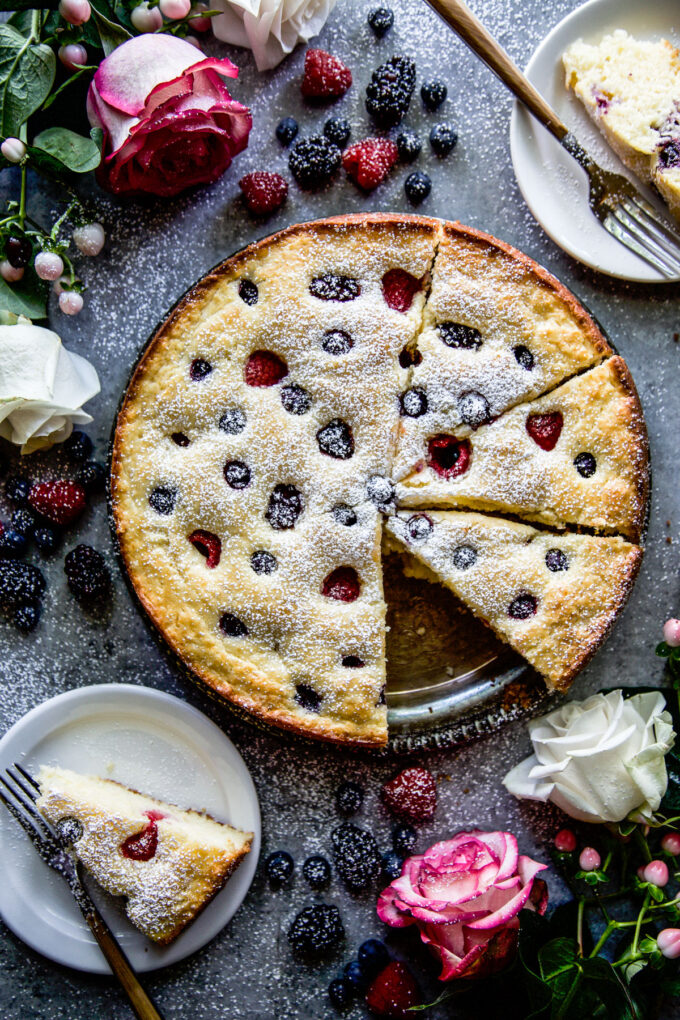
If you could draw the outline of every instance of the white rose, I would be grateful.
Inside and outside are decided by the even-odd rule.
[[[624,699],[621,689],[605,694],[599,693],[581,702],[571,701],[545,716],[531,722],[528,726],[535,753],[508,773],[503,782],[507,789],[517,797],[545,801],[550,800],[572,817],[587,822],[617,822],[632,814],[639,818],[649,818],[658,808],[667,787],[667,775],[664,756],[673,745],[675,737],[670,714],[665,709],[665,701],[660,692],[643,693]]]
[[[301,41],[306,42],[320,32],[337,0],[215,0],[209,8],[224,12],[212,18],[211,23],[214,34],[217,38],[230,44],[250,48],[253,52],[257,66],[260,71],[273,68]]]

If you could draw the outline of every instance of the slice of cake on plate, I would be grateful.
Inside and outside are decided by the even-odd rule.
[[[589,44],[580,40],[570,46],[563,55],[567,89],[572,89],[622,161],[645,182],[655,186],[668,204],[673,215],[680,220],[680,52],[666,40],[653,41],[637,39],[620,29],[603,38],[598,44]]]
[[[192,921],[217,893],[250,850],[253,835],[214,820],[206,814],[180,808],[136,792],[114,781],[79,774],[63,768],[42,766],[36,778],[41,791],[37,806],[48,821],[55,826],[62,819],[75,820],[83,832],[72,845],[79,859],[101,886],[114,896],[126,897],[125,909],[130,921],[150,939],[160,944],[169,944]]]
[[[524,524],[480,514],[453,511],[401,512],[386,523],[389,538],[396,542],[398,551],[408,551],[405,573],[414,573],[411,557],[428,568],[431,573],[427,579],[439,580],[543,675],[550,686],[565,689],[600,643],[631,592],[642,555],[640,548],[620,538],[543,532]]]

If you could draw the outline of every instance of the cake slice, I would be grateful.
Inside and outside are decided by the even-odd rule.
[[[545,533],[530,526],[480,514],[451,511],[399,512],[385,527],[400,551],[409,553],[405,572],[417,574],[420,562],[433,573],[428,577],[444,584],[544,677],[549,686],[564,690],[599,645],[630,593],[642,555],[640,548],[619,537]],[[417,562],[415,571],[409,562],[413,556]]]
[[[570,46],[563,55],[567,89],[572,89],[625,165],[644,181],[655,186],[668,204],[673,215],[680,220],[680,52],[666,40],[653,41],[636,39],[623,30],[617,30],[596,44],[588,44],[580,40]]]
[[[220,890],[250,849],[253,835],[216,821],[206,814],[180,808],[133,791],[114,781],[83,775],[59,767],[41,766],[37,778],[41,791],[37,806],[46,819],[55,826],[63,818],[76,819],[83,833],[72,846],[81,862],[103,888],[113,895],[126,897],[125,909],[130,921],[150,939],[162,945],[172,942]]]
[[[573,524],[638,540],[643,526],[648,492],[648,453],[645,426],[637,394],[625,363],[617,356],[563,384],[537,400],[517,406],[489,424],[481,426],[470,438],[459,439],[446,432],[428,437],[426,458],[397,486],[398,503],[403,506],[430,507],[460,507],[509,513],[557,527]]]

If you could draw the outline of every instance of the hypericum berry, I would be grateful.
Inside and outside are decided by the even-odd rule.
[[[97,221],[77,227],[74,231],[72,237],[74,244],[83,255],[90,257],[94,257],[100,253],[105,242],[105,232],[103,226]]]
[[[288,183],[280,174],[266,171],[255,171],[244,176],[239,182],[239,186],[243,194],[245,204],[251,212],[257,215],[269,215],[280,207],[286,199],[288,192]]]
[[[298,133],[299,127],[298,123],[293,117],[286,117],[281,120],[277,126],[275,131],[277,139],[282,145],[287,146],[291,143]]]
[[[342,158],[343,166],[352,180],[365,190],[372,190],[386,178],[392,168],[398,162],[398,152],[396,144],[387,138],[366,138],[354,144],[344,151]]]
[[[658,933],[657,940],[657,945],[663,956],[668,959],[677,959],[680,955],[680,929],[674,928],[667,928]]]
[[[446,156],[452,151],[456,144],[458,139],[457,133],[451,125],[445,124],[439,124],[432,128],[429,138],[431,147],[434,153],[438,156],[442,157]]]
[[[62,291],[59,295],[58,301],[60,310],[65,314],[70,315],[76,315],[83,309],[83,298],[81,294],[75,291]]]
[[[205,3],[197,3],[192,6],[191,11],[192,16],[190,20],[191,29],[197,32],[202,33],[209,31],[211,27],[212,18],[208,16],[200,16],[211,8]]]
[[[331,832],[336,869],[345,883],[353,890],[366,889],[379,876],[382,866],[382,859],[376,841],[370,833],[351,823],[346,823]]]
[[[383,942],[379,939],[371,938],[362,943],[358,951],[357,957],[358,961],[365,973],[372,977],[384,968],[389,962],[390,957],[387,948]]]
[[[680,855],[680,833],[672,832],[674,833],[668,833],[661,839],[661,847],[665,852],[675,856]]]
[[[392,832],[392,839],[394,850],[403,856],[409,856],[415,848],[417,837],[417,832],[409,823],[403,823],[396,826]]]
[[[339,98],[348,90],[352,83],[352,74],[349,68],[338,58],[320,49],[309,49],[305,54],[304,74],[301,86],[301,92],[304,97],[317,99]]]
[[[74,430],[63,445],[63,449],[67,457],[71,460],[77,462],[81,462],[87,459],[91,453],[93,448],[93,444],[91,439],[87,434],[80,430]]]
[[[299,186],[306,189],[313,189],[319,187],[328,182],[341,165],[342,159],[341,150],[324,136],[317,135],[299,141],[293,146],[289,158],[290,170]]]
[[[58,53],[58,57],[63,66],[72,71],[78,71],[82,66],[87,64],[87,52],[84,46],[73,43],[60,46]]]
[[[585,847],[581,852],[579,859],[579,865],[582,871],[593,871],[599,869],[601,862],[601,857],[597,850],[591,847]]]
[[[13,511],[11,518],[11,525],[12,529],[28,537],[32,536],[34,530],[37,522],[36,515],[27,507],[19,507]]]
[[[54,252],[42,251],[37,254],[35,260],[34,265],[37,276],[41,279],[48,281],[54,281],[60,277],[64,270],[64,264],[62,258]]]
[[[289,882],[292,876],[294,868],[294,862],[292,857],[287,851],[276,851],[269,855],[265,863],[265,869],[270,882],[273,886],[280,886]]]
[[[572,852],[576,849],[577,841],[575,833],[571,829],[564,828],[557,833],[554,840],[554,844],[557,850],[563,853]]]
[[[354,994],[353,989],[349,982],[344,977],[335,979],[329,984],[328,991],[328,996],[334,1008],[339,1011],[345,1011],[352,1003]]]
[[[87,22],[91,16],[91,6],[88,0],[60,0],[58,7],[59,13],[68,23],[75,26],[79,26]]]
[[[406,1018],[412,1015],[409,1011],[412,1007],[420,1004],[420,996],[417,984],[405,964],[398,961],[391,961],[375,979],[368,989],[366,996],[366,1003],[369,1009],[375,1016],[383,1018]]]
[[[4,140],[0,146],[0,151],[2,155],[8,162],[16,164],[20,162],[26,154],[26,146],[24,142],[18,138],[14,137],[9,137]]]
[[[663,626],[663,636],[665,643],[671,647],[680,647],[680,619],[672,618],[667,620]]]
[[[365,972],[361,965],[356,959],[346,964],[343,971],[344,976],[356,993],[362,993],[367,988],[370,978]]]
[[[421,140],[414,130],[406,128],[397,136],[396,143],[400,159],[404,162],[410,163],[414,161],[420,153],[422,148],[422,144]]]
[[[656,859],[647,863],[644,869],[644,881],[661,888],[667,885],[669,880],[669,870],[667,865],[664,861]]]
[[[109,590],[111,582],[110,575],[103,556],[96,549],[81,543],[67,554],[64,561],[64,570],[70,590],[77,599],[87,601],[98,599]]]
[[[29,265],[33,250],[30,240],[24,237],[9,236],[5,243],[5,253],[7,260],[14,269],[24,269]]]
[[[440,107],[447,97],[447,88],[445,84],[436,80],[423,83],[420,90],[422,101],[428,110],[433,111]]]
[[[33,631],[39,622],[40,616],[40,606],[36,603],[28,603],[20,605],[15,609],[13,618],[15,626],[21,631],[25,633]]]
[[[48,526],[42,526],[35,529],[33,536],[34,543],[43,554],[49,554],[55,551],[58,547],[60,543],[60,537],[58,531]]]
[[[313,957],[318,957],[334,949],[346,937],[340,914],[337,907],[324,904],[318,904],[306,908],[297,914],[288,931],[288,939],[294,951],[302,955]]]
[[[430,771],[422,767],[412,767],[404,770],[382,788],[383,801],[393,813],[412,822],[418,823],[431,818],[434,814],[437,802],[437,791],[434,777]]]
[[[431,179],[428,174],[418,171],[409,175],[405,181],[404,188],[406,196],[412,204],[420,204],[430,194],[432,185]]]
[[[104,491],[107,473],[105,466],[98,462],[91,460],[86,460],[80,467],[76,473],[75,480],[85,489],[87,493],[92,493]]]
[[[392,26],[394,21],[394,13],[388,8],[382,6],[371,11],[368,16],[368,23],[371,29],[377,38],[383,38]]]
[[[323,855],[313,855],[306,859],[303,865],[303,876],[312,889],[317,890],[323,889],[329,884],[331,877],[331,871],[329,863]]]
[[[370,116],[382,127],[394,126],[400,122],[408,110],[415,85],[416,69],[413,60],[400,56],[394,56],[374,72],[366,91],[366,108]]]
[[[141,33],[150,33],[159,30],[163,24],[163,19],[160,10],[156,7],[151,8],[145,0],[133,9],[130,14],[131,22],[135,29]]]
[[[41,599],[46,589],[45,578],[40,570],[31,564],[9,559],[0,559],[0,605],[10,607],[35,601]]]
[[[342,149],[344,148],[351,135],[351,125],[347,119],[338,117],[332,117],[327,120],[324,125],[323,132],[324,136],[335,145]]]
[[[19,506],[25,505],[28,500],[31,484],[29,480],[23,476],[10,476],[5,483],[5,493],[9,502]]]
[[[0,261],[0,274],[5,281],[10,283],[17,282],[23,278],[25,270],[22,268],[14,268],[7,259]]]
[[[37,483],[31,487],[28,498],[33,509],[42,516],[62,527],[70,524],[82,514],[86,505],[86,494],[84,489],[80,484],[70,480],[64,479],[60,480]]]
[[[0,558],[8,558],[12,559],[22,557],[28,546],[28,539],[26,535],[13,528],[5,528],[0,535]]]
[[[170,20],[181,20],[185,18],[189,15],[191,8],[190,0],[159,0],[159,7],[161,12],[164,17]]]
[[[400,877],[403,865],[403,858],[395,852],[390,852],[383,855],[382,862],[382,873],[385,879],[390,883]]]
[[[350,781],[344,781],[338,788],[336,792],[336,807],[339,813],[348,816],[353,814],[360,810],[363,802],[364,793],[363,789],[358,783]]]

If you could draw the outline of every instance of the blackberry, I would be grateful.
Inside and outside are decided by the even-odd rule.
[[[64,451],[69,459],[78,462],[86,460],[90,455],[93,449],[93,444],[91,438],[85,433],[79,430],[74,430],[69,437],[63,444]]]
[[[291,173],[300,187],[306,189],[315,189],[327,183],[340,167],[341,163],[341,149],[321,134],[297,142],[291,151],[289,161]]]
[[[440,107],[447,97],[447,88],[445,84],[436,80],[423,83],[420,90],[422,101],[428,110],[433,111]]]
[[[417,833],[414,827],[406,823],[396,825],[392,832],[392,841],[395,852],[403,856],[408,856],[415,848],[417,837]]]
[[[294,868],[294,862],[292,857],[287,851],[276,851],[268,856],[265,863],[265,869],[270,882],[274,886],[280,886],[288,883],[292,876]]]
[[[354,300],[359,297],[361,290],[361,285],[355,278],[344,275],[329,272],[315,277],[311,280],[309,290],[312,295],[320,300],[346,302]],[[331,331],[334,333],[343,331]],[[350,342],[350,349],[353,344]]]
[[[41,598],[45,592],[46,586],[45,578],[40,570],[31,564],[5,559],[1,559],[0,564],[0,604],[6,607],[33,602]]]
[[[422,147],[422,143],[420,138],[415,131],[406,128],[397,136],[396,141],[399,156],[402,162],[411,163],[417,158],[421,151]]]
[[[103,557],[96,549],[84,544],[79,544],[65,556],[64,569],[70,590],[77,599],[87,601],[97,599],[106,593],[110,587],[111,580],[109,572]]]
[[[346,980],[357,994],[363,993],[366,989],[369,983],[369,977],[361,965],[356,959],[348,963],[344,968],[343,973]]]
[[[274,530],[285,530],[293,528],[304,508],[302,494],[295,486],[288,484],[277,484],[270,497],[267,509],[265,513],[265,518]]]
[[[337,117],[331,117],[326,122],[323,129],[323,134],[328,140],[341,149],[345,147],[351,135],[351,127],[348,119]]]
[[[374,976],[382,970],[389,962],[390,957],[386,946],[381,940],[372,938],[365,941],[360,947],[358,951],[357,958],[359,963],[363,969],[370,977]]]
[[[37,518],[33,511],[27,507],[19,507],[12,512],[11,519],[11,526],[14,530],[27,537],[31,536],[36,526]]]
[[[394,15],[391,9],[384,7],[380,7],[371,11],[368,16],[368,23],[375,36],[380,39],[384,37],[394,23]]]
[[[334,459],[345,460],[351,458],[354,452],[354,442],[350,426],[340,419],[333,419],[325,426],[317,431],[316,436],[320,452]]]
[[[0,557],[14,559],[22,556],[28,547],[28,540],[26,535],[12,528],[6,528],[0,535]]]
[[[339,786],[336,793],[336,807],[339,813],[349,816],[360,810],[363,802],[364,793],[363,789],[359,784],[349,781],[345,781]]]
[[[345,938],[345,933],[340,914],[337,907],[324,904],[318,904],[304,909],[297,914],[288,931],[288,939],[294,951],[301,955],[317,957],[334,949]]]
[[[88,493],[93,493],[103,491],[105,487],[107,472],[104,465],[94,460],[86,460],[81,466],[76,474],[76,481],[79,482]]]
[[[395,852],[391,852],[384,855],[382,859],[382,874],[387,881],[391,882],[400,877],[403,863],[403,858]]]
[[[58,548],[60,541],[60,536],[58,531],[49,526],[41,526],[34,531],[33,539],[40,552],[47,554],[54,552]]]
[[[428,197],[431,191],[432,184],[430,176],[423,172],[417,171],[409,175],[405,181],[404,188],[406,196],[412,204],[418,204]]]
[[[278,140],[283,146],[287,146],[291,143],[298,133],[299,127],[298,123],[293,117],[286,117],[280,121],[276,128],[276,136]]]
[[[353,998],[353,988],[345,978],[336,978],[329,984],[328,991],[328,996],[332,1005],[336,1010],[341,1011],[346,1010],[352,1004]]]
[[[5,484],[5,493],[8,501],[18,506],[24,505],[27,503],[31,485],[30,481],[23,476],[15,475],[8,478]]]
[[[407,57],[394,56],[375,71],[366,90],[366,109],[378,126],[387,127],[398,125],[408,110],[414,89],[416,78],[416,70],[415,63]]]
[[[13,618],[15,626],[21,631],[27,633],[35,629],[39,621],[40,615],[40,606],[36,603],[26,603],[18,606],[15,610]]]
[[[336,867],[343,881],[353,890],[366,889],[380,874],[382,867],[382,859],[376,842],[372,834],[351,823],[346,823],[332,831],[331,837]]]
[[[329,884],[331,877],[331,871],[329,863],[323,855],[313,855],[306,859],[303,865],[303,876],[312,889],[317,890],[323,889]]]
[[[452,126],[445,124],[439,124],[432,128],[429,138],[431,147],[434,153],[438,156],[442,157],[447,155],[452,151],[456,144],[458,139],[457,133]]]

